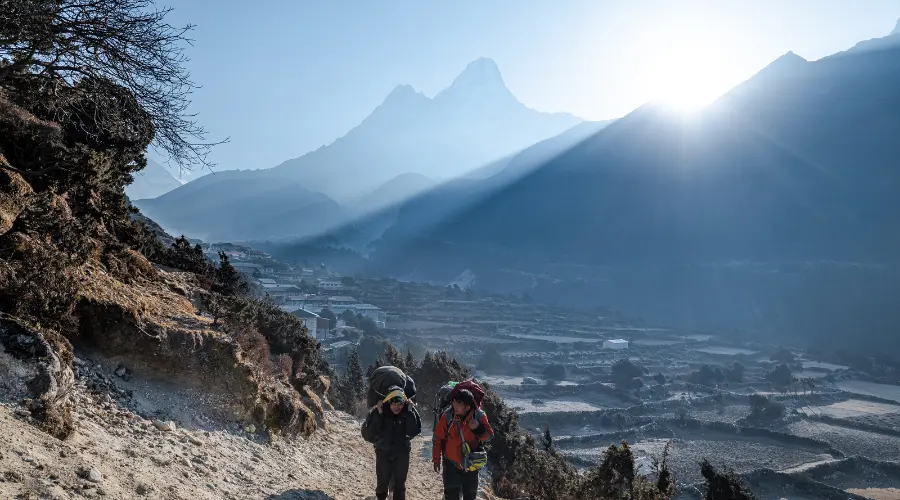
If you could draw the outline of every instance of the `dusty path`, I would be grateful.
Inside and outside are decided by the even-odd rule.
[[[18,407],[11,404],[0,405],[0,498],[43,499],[91,498],[206,499],[326,500],[363,499],[374,493],[374,451],[359,437],[358,422],[343,413],[331,412],[327,415],[329,429],[294,443],[280,442],[264,444],[239,431],[158,430],[153,422],[135,414],[103,396],[94,396],[81,387],[77,392],[79,430],[65,443],[52,438],[26,422],[27,417],[16,414]],[[441,498],[440,481],[425,458],[430,446],[430,436],[414,439],[413,461],[408,488],[408,498],[416,500]]]

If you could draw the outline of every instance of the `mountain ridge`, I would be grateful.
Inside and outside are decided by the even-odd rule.
[[[506,88],[495,62],[484,58],[469,64],[446,90],[431,99],[407,85],[399,85],[358,125],[330,144],[269,169],[246,171],[240,175],[246,184],[221,183],[209,178],[199,184],[189,183],[171,193],[166,203],[141,201],[134,203],[166,229],[187,234],[205,234],[205,239],[217,240],[291,238],[310,236],[339,223],[348,214],[336,209],[334,215],[317,211],[316,224],[304,224],[302,219],[281,230],[270,220],[273,214],[293,213],[293,209],[283,206],[277,208],[266,199],[266,184],[296,185],[297,195],[293,203],[286,194],[281,197],[285,205],[302,203],[301,198],[317,192],[343,208],[402,174],[417,173],[432,178],[453,178],[512,154],[540,141],[561,133],[583,121],[571,115],[538,112],[519,102]],[[228,206],[230,200],[241,198],[246,207],[268,205],[271,213],[244,214],[245,229],[234,233],[222,224],[215,224],[208,214],[198,214],[198,205],[178,193],[192,192],[209,206]],[[511,99],[493,99],[498,92],[510,94]]]
[[[125,187],[126,194],[132,199],[142,199],[155,198],[171,191],[183,185],[183,183],[176,178],[164,167],[152,159],[148,158],[146,167],[143,169],[133,174],[134,181]]]
[[[900,49],[890,45],[881,50],[859,50],[809,63],[789,52],[690,119],[656,104],[645,105],[457,214],[430,225],[402,225],[388,230],[375,249],[373,266],[404,276],[413,271],[421,278],[447,282],[464,269],[473,269],[482,285],[523,286],[498,270],[513,269],[535,272],[557,269],[569,288],[548,282],[537,295],[552,300],[609,301],[627,312],[668,311],[653,319],[700,329],[725,320],[724,310],[767,333],[789,328],[834,340],[853,314],[875,315],[867,324],[873,342],[886,342],[885,319],[896,316],[878,304],[864,304],[846,292],[860,281],[839,268],[819,267],[816,273],[835,274],[831,285],[813,284],[812,278],[790,286],[777,280],[735,273],[728,280],[758,280],[753,286],[742,284],[753,296],[737,304],[729,300],[696,266],[725,261],[890,262],[900,251],[900,240],[890,228],[898,224],[900,179],[888,160],[900,157],[900,149],[890,132],[900,125]],[[661,305],[660,289],[681,298],[682,312]],[[887,281],[890,271],[881,278],[867,278],[885,294],[898,292]],[[780,311],[764,297],[780,297],[776,302],[806,304],[791,312]],[[843,307],[829,316],[831,322],[806,315],[816,305],[824,310]],[[745,308],[754,301],[769,312],[764,319]],[[561,271],[567,267],[586,270],[577,275]],[[646,287],[655,279],[658,285],[654,291]],[[623,270],[613,278],[611,268]]]

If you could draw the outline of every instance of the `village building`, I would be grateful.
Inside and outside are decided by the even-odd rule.
[[[628,348],[628,341],[621,339],[613,339],[611,340],[604,340],[603,344],[603,348],[606,349],[622,350]]]
[[[386,313],[378,307],[371,304],[358,304],[353,307],[356,313],[362,316],[373,320],[378,327],[383,328],[386,326]]]
[[[301,308],[291,312],[292,315],[300,319],[301,323],[307,328],[310,336],[318,340],[320,340],[318,328],[318,320],[321,319],[319,315]],[[323,336],[328,332],[322,332]]]
[[[317,285],[320,289],[327,290],[338,290],[343,289],[343,284],[339,281],[323,280],[319,280]]]

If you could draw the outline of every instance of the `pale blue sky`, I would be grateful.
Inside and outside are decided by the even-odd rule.
[[[525,104],[541,111],[566,111],[588,119],[618,118],[661,93],[669,80],[707,81],[710,93],[721,92],[747,78],[789,49],[811,60],[848,48],[858,41],[888,35],[900,14],[900,0],[457,0],[448,2],[394,0],[378,1],[279,0],[237,1],[163,0],[163,4],[173,6],[172,23],[197,23],[194,46],[188,50],[194,80],[204,87],[195,93],[193,109],[215,139],[231,136],[231,143],[218,147],[211,157],[221,169],[270,167],[336,139],[358,123],[398,84],[405,83],[430,96],[445,87],[472,60],[483,56],[495,59],[510,90]],[[672,75],[673,67],[690,69],[690,76]]]

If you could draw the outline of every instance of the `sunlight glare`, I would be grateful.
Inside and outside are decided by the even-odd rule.
[[[694,112],[706,106],[727,90],[728,85],[722,72],[722,59],[720,54],[710,46],[698,43],[692,44],[680,43],[661,52],[655,76],[656,99],[680,112]]]

